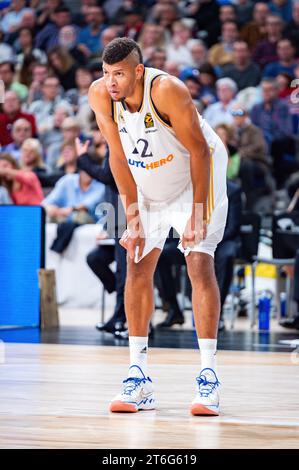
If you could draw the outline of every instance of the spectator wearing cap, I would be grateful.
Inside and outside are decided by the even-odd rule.
[[[77,45],[77,31],[75,26],[71,25],[68,25],[61,28],[59,32],[59,38],[58,45],[64,48],[71,56],[76,63],[81,65],[85,65],[87,61],[86,56],[80,49]]]
[[[204,112],[203,116],[213,128],[220,124],[224,123],[227,124],[232,124],[233,120],[232,113],[231,115],[232,108],[235,102],[234,98],[236,94],[237,90],[237,85],[232,79],[228,78],[220,78],[216,83],[217,96],[219,101],[215,103],[208,106]]]
[[[43,199],[43,192],[39,181],[34,172],[27,170],[21,170],[18,164],[10,154],[6,153],[0,153],[0,184],[6,188],[14,204],[19,205],[40,205]]]
[[[222,24],[221,37],[221,42],[212,46],[209,52],[208,57],[208,61],[214,66],[218,65],[223,66],[227,64],[233,63],[233,43],[237,40],[239,35],[237,23],[232,21],[227,21]]]
[[[283,38],[278,41],[277,46],[277,51],[278,61],[269,64],[264,68],[263,75],[265,77],[271,77],[275,78],[281,73],[285,73],[294,78],[294,72],[297,65],[295,58],[295,48],[289,39]]]
[[[13,142],[12,131],[13,123],[22,118],[24,118],[30,124],[31,128],[31,132],[32,136],[36,136],[37,132],[36,127],[36,123],[34,114],[28,113],[21,111],[21,103],[19,97],[17,93],[13,91],[7,91],[5,94],[5,98],[2,107],[3,111],[0,115],[0,144],[3,146],[7,145]]]
[[[18,30],[22,23],[23,17],[26,12],[32,12],[32,9],[26,8],[26,4],[25,0],[12,0],[10,7],[10,11],[6,13],[0,23],[1,29],[6,33],[12,33]]]
[[[235,81],[237,85],[239,90],[249,87],[255,87],[259,84],[261,77],[261,72],[259,66],[251,61],[249,48],[245,41],[237,40],[233,46],[233,64],[226,66],[222,67],[222,74],[224,77],[228,77]]]
[[[102,50],[101,37],[101,32],[105,29],[104,18],[104,13],[102,8],[98,6],[91,6],[87,8],[87,12],[85,15],[85,19],[87,26],[81,29],[78,35],[78,44],[79,48],[83,51],[86,57],[97,54]]]
[[[39,133],[43,133],[53,128],[53,117],[55,110],[57,106],[62,105],[69,109],[70,114],[72,114],[72,108],[70,104],[65,100],[61,99],[61,95],[60,84],[58,78],[54,76],[50,76],[46,78],[42,87],[42,94],[43,96],[41,100],[34,101],[28,108],[29,112],[35,115],[37,120]]]
[[[9,153],[16,161],[20,161],[22,143],[27,139],[32,136],[32,131],[30,123],[25,118],[20,118],[15,121],[12,126],[12,137],[13,141],[9,144],[3,147],[2,151]]]
[[[253,61],[263,68],[269,63],[277,61],[278,58],[277,53],[277,43],[282,37],[283,23],[282,19],[277,15],[271,14],[267,16],[266,23],[266,37],[262,40],[257,43],[256,47],[253,52]]]
[[[292,19],[287,23],[283,32],[283,36],[291,40],[296,49],[296,57],[299,57],[299,1],[295,0],[293,3],[292,12]]]
[[[62,133],[61,134],[60,140],[53,144],[48,147],[47,152],[47,163],[49,167],[53,170],[57,168],[59,157],[60,159],[62,146],[64,142],[69,142],[73,143],[76,138],[80,136],[80,126],[76,117],[68,117],[64,119],[64,120],[61,126]]]
[[[15,92],[19,95],[20,100],[25,101],[28,95],[28,88],[15,79],[15,67],[14,63],[10,62],[0,62],[0,80],[2,80],[4,84],[6,91],[10,90]]]
[[[71,16],[69,8],[60,4],[54,11],[51,15],[51,21],[46,24],[41,31],[37,34],[35,42],[35,46],[38,48],[48,52],[48,50],[57,45],[59,40],[59,35],[60,29],[66,26],[71,24]]]

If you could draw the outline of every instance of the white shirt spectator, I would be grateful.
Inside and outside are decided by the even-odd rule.
[[[169,44],[166,49],[167,55],[167,60],[171,62],[172,61],[173,61],[177,62],[180,68],[188,66],[191,66],[193,63],[192,53],[190,52],[191,44],[190,47],[188,46],[189,40],[186,45],[180,45],[177,47],[172,43]]]
[[[71,104],[65,100],[61,99],[58,95],[53,101],[39,100],[33,102],[29,107],[28,112],[35,115],[36,121],[38,128],[38,133],[43,133],[52,129],[54,125],[54,113],[57,107],[63,106],[67,111],[69,115],[72,115],[73,113]]]
[[[235,100],[233,100],[227,105],[225,105],[221,102],[217,102],[208,106],[202,115],[213,128],[220,124],[226,124],[230,125],[233,124],[233,118],[231,112],[233,107],[235,103]]]
[[[13,27],[17,27],[22,21],[25,12],[35,13],[34,12],[31,8],[23,8],[19,11],[11,11],[5,14],[5,15],[0,24],[1,29],[6,33],[9,33],[11,28]]]
[[[4,43],[0,43],[0,61],[3,62],[14,62],[15,58],[15,54],[13,48],[7,44]]]

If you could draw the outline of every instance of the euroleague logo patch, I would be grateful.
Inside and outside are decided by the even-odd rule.
[[[154,127],[154,123],[151,113],[147,112],[144,119],[144,123],[146,128],[150,128]]]

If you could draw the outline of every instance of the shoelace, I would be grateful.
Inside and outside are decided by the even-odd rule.
[[[147,383],[145,382],[149,379],[143,378],[134,377],[130,377],[126,379],[122,382],[125,384],[123,392],[123,394],[130,395],[142,384],[140,383]]]
[[[217,378],[216,382],[214,382],[208,381],[204,375],[202,375],[196,378],[198,384],[200,396],[204,397],[208,397],[220,384],[220,383]]]

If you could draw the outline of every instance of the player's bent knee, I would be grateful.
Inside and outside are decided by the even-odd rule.
[[[214,279],[214,259],[209,255],[205,253],[192,253],[189,260],[187,260],[188,274],[191,281],[195,281],[207,283],[209,279]]]

